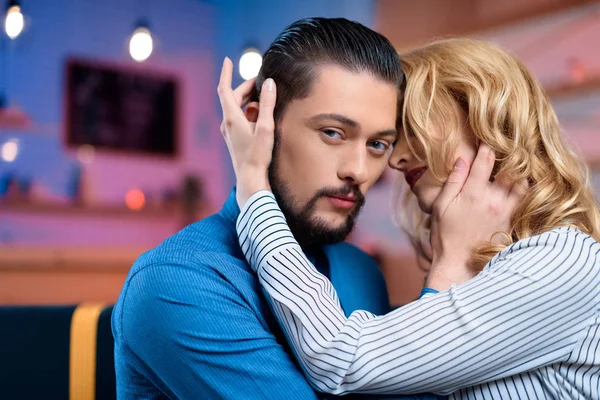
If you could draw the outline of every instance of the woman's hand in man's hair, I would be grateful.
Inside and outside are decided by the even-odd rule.
[[[240,209],[251,195],[263,189],[270,190],[268,178],[268,168],[271,161],[274,142],[274,120],[273,115],[276,99],[276,90],[274,81],[270,79],[265,80],[262,87],[258,115],[255,122],[247,118],[243,110],[250,102],[254,91],[255,79],[249,80],[243,83],[236,89],[232,91],[232,74],[233,66],[231,60],[226,58],[223,65],[218,89],[218,93],[223,113],[223,121],[221,125],[221,132],[227,144],[232,161],[237,180],[237,199]]]

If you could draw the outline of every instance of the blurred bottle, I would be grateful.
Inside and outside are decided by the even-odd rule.
[[[202,181],[199,177],[192,175],[186,175],[183,180],[182,187],[181,198],[183,210],[184,225],[187,225],[196,221],[198,218],[200,208],[203,202],[203,192]]]
[[[82,166],[78,163],[74,163],[71,167],[69,172],[69,176],[67,180],[67,187],[66,193],[72,205],[80,205],[83,203],[82,188]]]

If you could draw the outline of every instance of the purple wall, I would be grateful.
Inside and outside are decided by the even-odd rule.
[[[185,174],[192,173],[203,178],[207,201],[211,210],[219,208],[234,182],[227,152],[219,132],[221,113],[216,93],[217,80],[223,56],[228,56],[237,61],[245,47],[252,44],[264,51],[277,33],[293,21],[306,16],[345,17],[373,26],[374,0],[296,0],[283,2],[268,0],[251,2],[240,0],[52,0],[23,0],[24,11],[29,21],[29,28],[13,42],[2,39],[4,63],[0,65],[0,87],[8,77],[7,93],[10,103],[18,105],[32,117],[36,127],[25,133],[0,129],[0,147],[6,140],[18,139],[20,147],[19,157],[12,163],[0,162],[0,175],[10,172],[33,178],[37,190],[56,200],[66,196],[70,171],[77,163],[75,152],[63,146],[64,78],[65,62],[69,56],[99,60],[127,67],[165,71],[176,76],[181,83],[180,156],[175,160],[149,156],[98,152],[93,162],[84,166],[86,199],[98,203],[121,203],[128,189],[137,188],[156,196],[166,188],[178,185]],[[153,219],[146,221],[141,216],[127,219],[20,213],[9,212],[0,205],[0,244],[79,245],[116,245],[149,247],[159,242],[180,227],[180,221]],[[139,17],[148,18],[155,41],[155,51],[149,60],[140,65],[131,60],[126,44]],[[239,84],[241,80],[236,72],[233,84]]]

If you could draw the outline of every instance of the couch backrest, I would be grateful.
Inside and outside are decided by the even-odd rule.
[[[71,348],[72,318],[77,306],[0,306],[0,399],[52,399],[95,400],[93,399],[78,399],[70,389],[70,372],[71,352],[76,350]],[[95,379],[93,394],[96,400],[116,399],[116,386],[114,366],[114,346],[111,328],[112,305],[102,309],[97,317],[95,371],[89,370]]]

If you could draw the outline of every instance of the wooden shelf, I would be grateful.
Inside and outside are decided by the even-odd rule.
[[[132,247],[128,248],[122,247],[61,247],[19,246],[0,247],[0,272],[10,271],[33,272],[49,271],[60,272],[74,271],[79,272],[127,272],[137,257],[149,249],[141,247]]]
[[[120,204],[86,205],[81,206],[57,203],[45,203],[10,202],[6,203],[0,203],[0,213],[48,214],[57,215],[91,217],[106,217],[111,218],[132,217],[170,219],[175,219],[180,218],[183,214],[181,210],[175,207],[151,207],[145,208],[139,211],[133,211]]]
[[[600,75],[593,75],[578,83],[570,82],[562,83],[551,87],[547,87],[546,90],[547,95],[553,99],[558,99],[566,97],[577,96],[600,91]]]
[[[53,304],[76,304],[84,302],[102,302],[111,304],[116,302],[127,275],[136,258],[148,249],[143,247],[66,247],[9,246],[0,248],[0,305]]]

